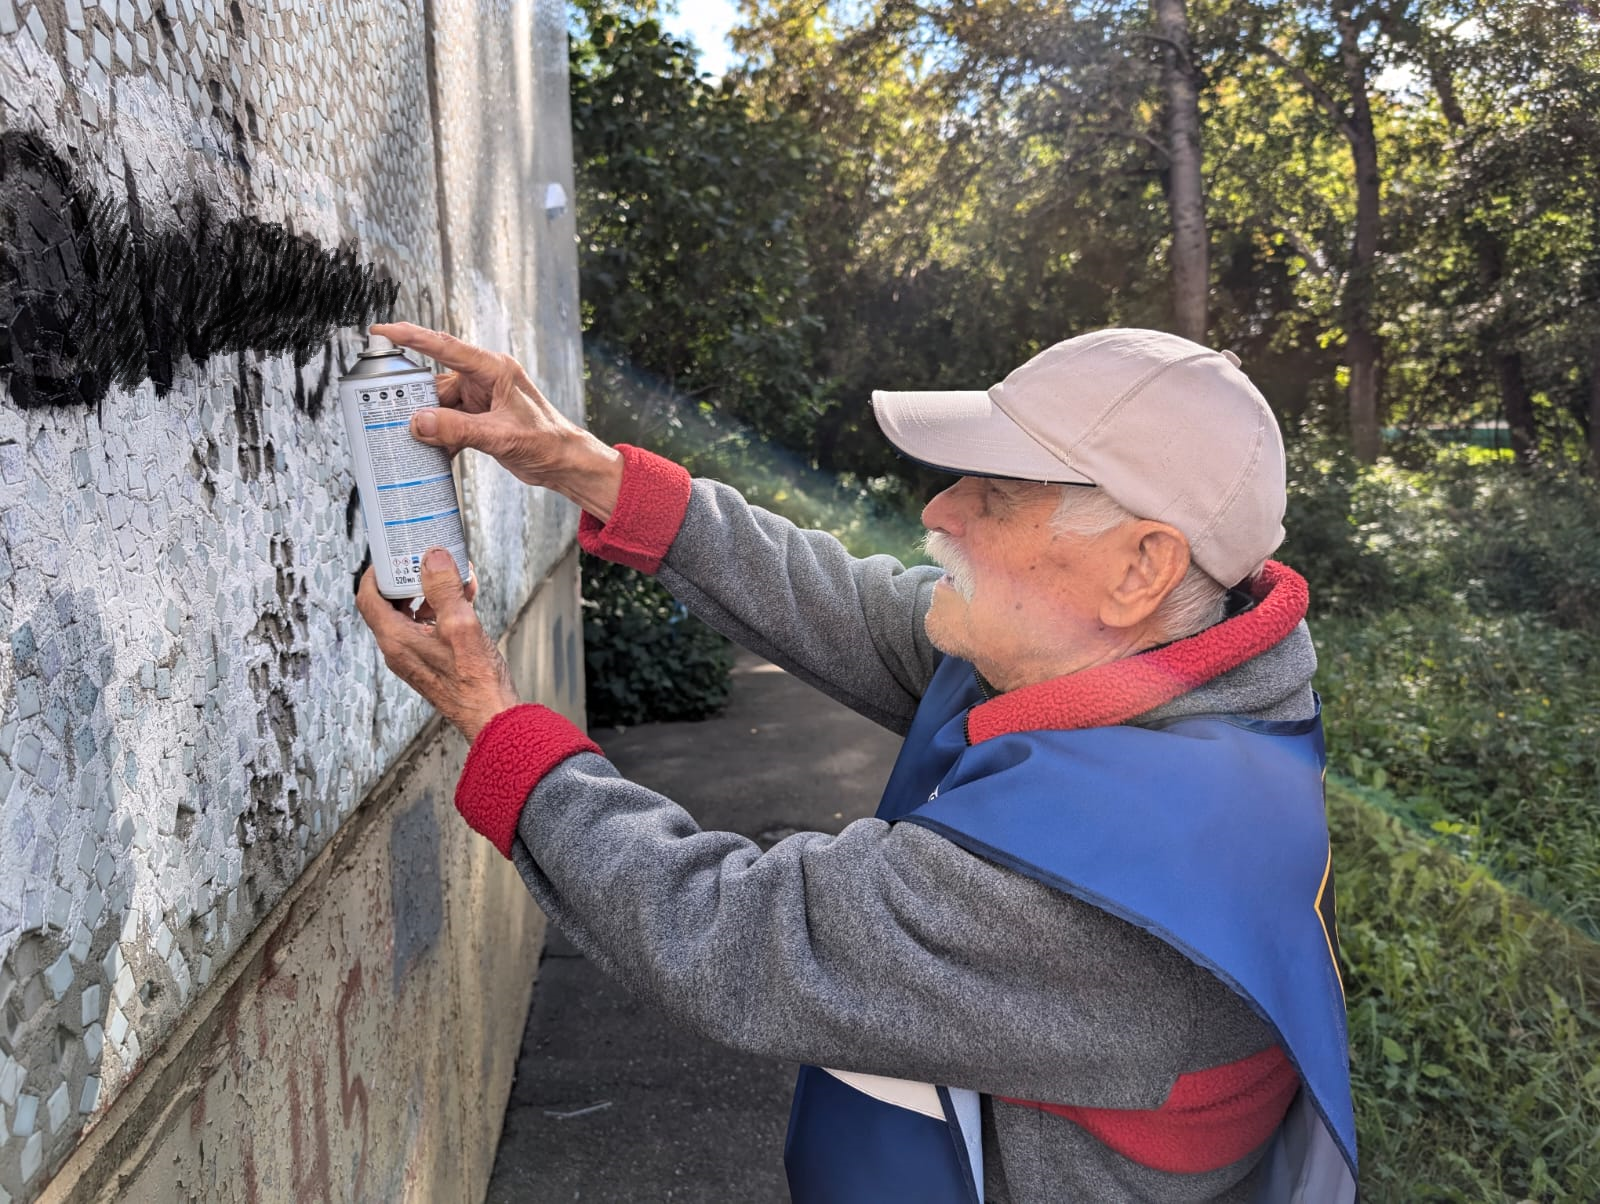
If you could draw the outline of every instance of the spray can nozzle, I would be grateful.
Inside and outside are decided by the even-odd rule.
[[[367,337],[367,344],[361,355],[374,355],[391,353],[395,350],[395,346],[389,338],[377,334],[369,333]]]

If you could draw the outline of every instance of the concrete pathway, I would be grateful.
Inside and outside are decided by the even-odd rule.
[[[781,1156],[795,1066],[726,1052],[627,996],[552,929],[541,968],[487,1197],[489,1204],[568,1201],[786,1201]],[[769,844],[796,830],[834,830],[873,811],[901,741],[760,659],[742,652],[735,667],[730,705],[722,717],[698,723],[653,724],[617,731],[597,728],[592,735],[624,774],[679,801],[707,828],[732,829]]]

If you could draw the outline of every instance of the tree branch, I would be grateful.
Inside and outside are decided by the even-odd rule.
[[[1173,51],[1187,70],[1194,71],[1194,65],[1187,49],[1176,40],[1157,33],[1142,30],[1135,31],[1133,36],[1142,40],[1160,44]]]
[[[1263,44],[1260,49],[1269,60],[1286,72],[1305,88],[1314,101],[1331,117],[1342,134],[1352,140],[1357,132],[1349,116],[1330,93],[1319,84],[1303,66],[1293,63],[1273,47]]]

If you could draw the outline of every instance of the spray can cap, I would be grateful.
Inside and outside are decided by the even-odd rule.
[[[367,346],[362,354],[369,355],[376,355],[394,352],[394,343],[385,336],[369,333],[367,339]]]

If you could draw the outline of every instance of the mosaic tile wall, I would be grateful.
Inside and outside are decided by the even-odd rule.
[[[31,1198],[431,714],[384,670],[350,597],[366,547],[334,391],[366,318],[393,312],[513,351],[566,413],[581,414],[563,8],[555,3],[437,0],[431,31],[421,5],[401,0],[0,0],[0,1204]],[[567,505],[477,459],[459,470],[486,623],[504,629],[571,541],[577,518]],[[566,631],[556,654],[575,661],[577,632]]]

